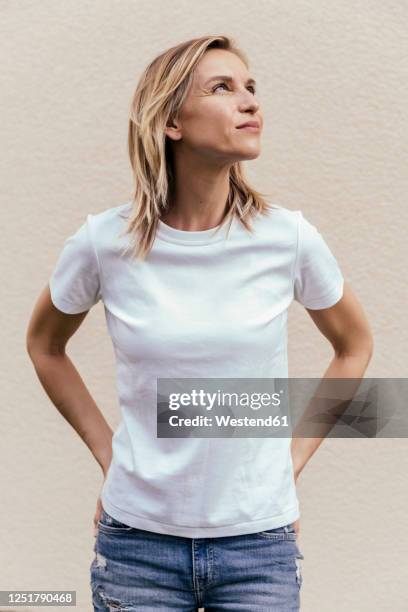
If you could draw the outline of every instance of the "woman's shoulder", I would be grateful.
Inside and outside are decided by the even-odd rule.
[[[299,223],[299,219],[302,215],[301,210],[289,208],[276,201],[272,202],[267,201],[267,207],[264,211],[264,214],[260,213],[257,216],[257,221],[260,226],[264,227],[267,231],[270,229],[274,229],[280,232],[288,231],[289,232],[296,231]]]
[[[91,212],[88,216],[93,227],[98,232],[106,232],[111,234],[124,225],[124,223],[128,217],[131,209],[131,203],[130,201],[114,206],[105,209],[97,212]]]
[[[115,248],[120,248],[127,240],[119,235],[125,227],[127,218],[131,209],[131,202],[127,201],[118,205],[107,208],[101,211],[90,213],[88,216],[92,237],[96,246],[102,250]]]

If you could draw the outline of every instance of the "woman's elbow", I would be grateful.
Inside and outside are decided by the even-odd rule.
[[[333,347],[337,357],[345,358],[346,357],[357,357],[364,361],[368,365],[372,358],[374,351],[374,339],[371,331],[357,336],[355,335],[347,341]]]

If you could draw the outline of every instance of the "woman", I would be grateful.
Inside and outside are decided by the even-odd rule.
[[[36,304],[27,333],[27,347],[41,382],[55,405],[83,439],[102,468],[104,480],[94,519],[97,528],[91,580],[94,610],[196,610],[202,606],[211,611],[240,610],[249,612],[299,609],[301,577],[296,479],[321,440],[280,438],[157,438],[157,382],[159,378],[287,378],[287,310],[293,298],[302,303],[335,351],[325,377],[362,377],[372,354],[372,338],[364,313],[320,233],[300,212],[269,204],[246,180],[239,162],[259,157],[263,117],[246,57],[226,36],[204,36],[177,45],[156,58],[144,71],[132,101],[129,131],[129,154],[135,178],[135,194],[131,201],[87,217],[76,233],[67,239],[49,283]],[[122,419],[114,436],[65,351],[66,343],[98,300],[102,300],[117,362],[117,383]]]

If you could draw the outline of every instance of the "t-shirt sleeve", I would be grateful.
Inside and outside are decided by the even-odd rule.
[[[52,302],[61,311],[68,314],[77,314],[88,310],[102,298],[98,259],[92,241],[90,224],[92,215],[88,215],[85,221],[74,234],[66,239],[62,250],[49,280],[49,284]]]
[[[339,301],[343,294],[344,279],[336,259],[324,239],[315,226],[310,223],[303,215],[301,211],[298,211],[298,237],[294,279],[294,299],[306,307],[312,309],[321,309],[330,307]]]

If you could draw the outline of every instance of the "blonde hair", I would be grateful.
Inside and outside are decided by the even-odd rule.
[[[183,103],[193,79],[194,68],[207,50],[211,48],[225,49],[236,54],[248,67],[249,63],[243,52],[236,47],[233,39],[221,35],[194,38],[170,48],[159,55],[146,67],[140,78],[131,102],[128,132],[128,151],[134,178],[135,188],[132,198],[129,220],[126,229],[119,235],[130,234],[134,240],[124,251],[131,249],[133,258],[145,259],[153,244],[159,219],[168,208],[169,194],[174,186],[174,177],[172,167],[172,152],[164,130],[169,119],[176,117]],[[249,185],[240,162],[235,162],[230,169],[230,189],[227,201],[227,213],[221,225],[236,215],[248,231],[253,232],[248,220],[257,213],[266,214],[270,206],[262,197],[268,195],[257,191]]]

